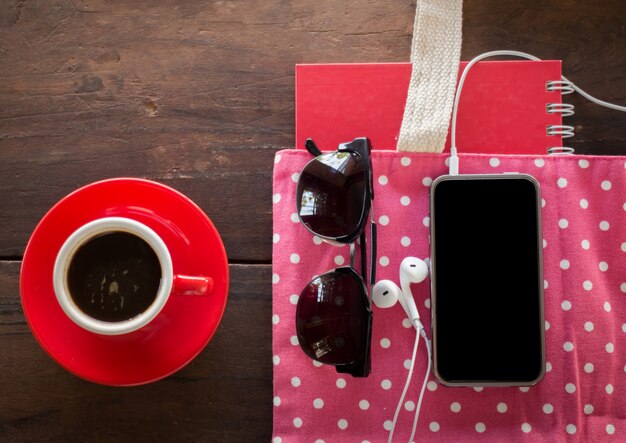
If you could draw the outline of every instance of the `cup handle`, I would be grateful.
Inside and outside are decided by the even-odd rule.
[[[172,293],[179,295],[197,295],[202,296],[211,294],[213,289],[214,283],[213,279],[209,277],[193,276],[179,275],[175,275],[173,279]]]

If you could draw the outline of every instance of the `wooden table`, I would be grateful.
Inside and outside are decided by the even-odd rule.
[[[0,441],[269,441],[272,428],[271,299],[271,178],[274,152],[292,146],[294,138],[294,63],[302,62],[408,61],[414,10],[413,1],[365,1],[300,0],[292,2],[208,1],[6,0],[0,9],[0,318]],[[208,347],[187,367],[163,381],[135,388],[117,389],[89,383],[65,372],[37,345],[25,322],[19,299],[20,262],[28,239],[39,220],[56,201],[78,187],[97,180],[117,176],[145,177],[172,186],[195,200],[212,219],[222,235],[231,263],[230,301],[222,325]],[[626,103],[626,8],[622,0],[557,2],[501,0],[465,0],[463,59],[494,49],[520,49],[544,58],[562,59],[566,75],[599,98]],[[571,144],[581,153],[626,154],[626,116],[590,104],[574,96],[576,137]]]

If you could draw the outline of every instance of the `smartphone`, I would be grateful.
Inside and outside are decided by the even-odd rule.
[[[541,207],[540,186],[531,175],[511,173],[496,175],[467,175],[441,176],[432,183],[430,199],[431,287],[431,303],[434,373],[441,383],[452,386],[527,386],[537,383],[545,374],[545,345],[544,341]]]

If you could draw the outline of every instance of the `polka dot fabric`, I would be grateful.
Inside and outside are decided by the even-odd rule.
[[[542,442],[626,441],[626,220],[626,159],[622,157],[563,156],[552,157],[461,155],[460,168],[463,173],[527,172],[537,178],[542,188],[542,203],[546,338],[546,375],[538,385],[528,388],[446,388],[430,376],[415,438],[419,442]],[[334,368],[313,362],[300,350],[295,333],[295,311],[299,293],[314,276],[349,262],[349,248],[329,245],[312,235],[297,221],[295,195],[298,173],[311,158],[306,151],[287,150],[275,154],[273,205],[273,295],[274,443],[303,442],[385,442],[409,366],[414,336],[400,306],[385,310],[375,308],[372,342],[372,374],[363,380],[335,372]],[[374,213],[378,226],[378,278],[397,281],[400,261],[409,254],[426,259],[429,254],[429,189],[433,179],[447,172],[446,157],[439,155],[375,151],[373,155],[375,197]],[[421,343],[414,378],[404,404],[394,436],[396,441],[408,440],[421,381],[426,368],[426,350]],[[427,330],[430,326],[428,284],[413,285],[413,292]],[[482,278],[490,278],[487,269]]]

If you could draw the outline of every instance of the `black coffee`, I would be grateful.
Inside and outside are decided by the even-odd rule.
[[[104,321],[113,322],[128,320],[142,313],[154,302],[160,285],[161,275],[160,263],[153,249],[143,240],[135,235],[124,232],[112,232],[95,237],[80,247],[75,254],[70,264],[67,278],[70,295],[79,309],[92,318]]]

